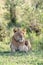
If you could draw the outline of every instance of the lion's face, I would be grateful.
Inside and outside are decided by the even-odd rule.
[[[24,40],[24,33],[26,33],[22,30],[19,29],[15,31],[14,29],[14,36],[15,40],[19,42],[23,42]]]

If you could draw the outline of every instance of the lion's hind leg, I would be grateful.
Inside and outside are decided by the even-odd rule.
[[[25,45],[21,46],[19,46],[19,51],[29,52],[28,51],[28,47]]]

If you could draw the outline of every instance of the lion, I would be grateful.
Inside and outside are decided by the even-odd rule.
[[[16,50],[23,51],[27,52],[30,48],[31,46],[30,42],[27,40],[25,40],[24,35],[26,31],[25,29],[23,30],[17,29],[12,30],[14,31],[14,35],[13,35],[10,47],[12,52],[15,52]],[[30,43],[30,47],[29,45]]]

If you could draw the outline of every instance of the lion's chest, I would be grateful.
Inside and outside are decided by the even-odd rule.
[[[21,42],[17,42],[17,41],[13,39],[12,42],[15,47],[23,46],[25,43],[25,41]]]

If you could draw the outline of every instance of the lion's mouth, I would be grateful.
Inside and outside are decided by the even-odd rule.
[[[18,41],[20,42],[24,42],[24,38],[23,38]]]
[[[18,40],[15,36],[14,39],[16,42],[20,42],[20,43],[24,42],[25,38],[24,40],[24,36],[23,38],[18,38]]]

